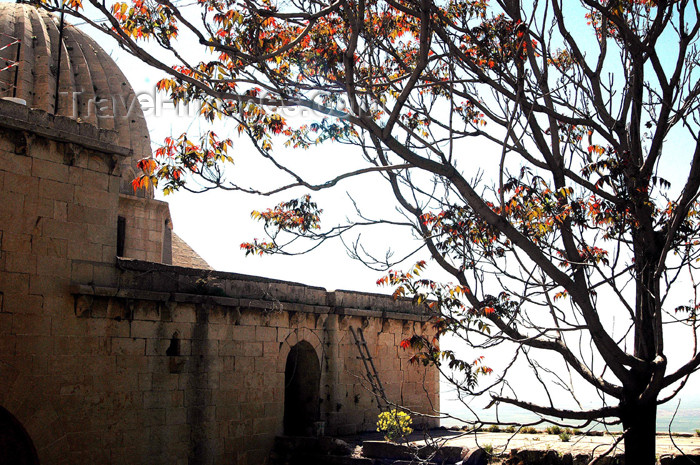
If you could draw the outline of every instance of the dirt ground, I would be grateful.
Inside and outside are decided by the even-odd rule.
[[[607,434],[603,436],[572,435],[568,442],[562,442],[558,435],[552,435],[543,433],[533,434],[490,433],[492,432],[464,433],[456,431],[440,429],[424,433],[413,433],[408,439],[410,443],[421,444],[432,442],[443,445],[466,447],[472,449],[479,447],[486,448],[492,448],[494,454],[509,453],[511,449],[526,450],[555,450],[562,454],[569,453],[573,455],[580,454],[601,454],[608,450],[615,441],[616,436]],[[656,438],[656,448],[659,456],[666,454],[680,454],[679,449],[688,454],[700,454],[700,436],[687,434],[670,438],[668,434],[658,434]],[[359,445],[365,440],[379,440],[384,439],[379,433],[367,433],[343,440]],[[624,453],[621,442],[611,454]]]
[[[507,453],[512,449],[549,450],[555,450],[561,453],[582,454],[599,454],[608,450],[617,438],[611,435],[597,436],[573,435],[568,442],[562,442],[559,436],[541,433],[537,434],[519,434],[482,432],[467,434],[458,434],[454,431],[431,440],[437,440],[447,445],[473,448],[482,447],[487,448],[492,446],[494,454]],[[673,453],[678,454],[680,449],[687,454],[700,454],[700,437],[694,435],[689,437],[683,436],[675,436],[671,438],[667,435],[657,435],[656,442],[657,454],[660,455]],[[620,443],[611,454],[621,453],[625,450]],[[424,438],[416,442],[425,442]]]

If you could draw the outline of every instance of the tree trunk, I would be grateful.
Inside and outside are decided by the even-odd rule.
[[[648,404],[631,403],[623,407],[623,411],[621,416],[623,427],[627,432],[624,439],[625,455],[625,465],[654,465],[656,462],[656,413],[657,407],[654,401]]]

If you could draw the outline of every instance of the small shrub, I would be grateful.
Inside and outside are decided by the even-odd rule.
[[[497,425],[490,425],[485,431],[497,433],[495,432],[501,432],[501,428]]]
[[[562,433],[562,429],[558,426],[554,425],[546,428],[545,430],[547,434],[556,435],[560,435],[558,434]]]
[[[537,434],[538,432],[534,427],[530,426],[522,428],[521,432],[525,434]]]
[[[585,435],[585,431],[583,431],[579,429],[574,429],[573,432],[574,435]]]
[[[380,413],[378,417],[377,427],[377,431],[383,433],[387,441],[394,442],[398,442],[414,431],[411,427],[412,419],[408,413],[395,409],[391,410]]]
[[[695,429],[695,432],[696,436],[700,437],[700,429]]]
[[[516,431],[516,430],[515,426],[511,425],[509,425],[509,426],[505,428],[505,432],[510,433],[515,433]]]
[[[490,464],[494,462],[494,447],[492,444],[488,443],[480,446],[488,455],[487,462],[488,463]]]
[[[560,440],[563,442],[569,442],[571,438],[571,436],[569,433],[565,432],[561,432],[559,435]]]

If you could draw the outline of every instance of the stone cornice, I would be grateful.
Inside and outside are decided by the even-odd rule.
[[[116,136],[116,131],[101,129],[91,123],[83,122],[62,116],[56,116],[41,110],[31,109],[22,104],[6,100],[0,98],[0,127],[20,131],[26,131],[45,138],[59,142],[72,143],[97,152],[125,157],[132,154],[131,149],[115,144]]]
[[[138,260],[119,258],[116,263],[121,272],[118,286],[100,286],[75,283],[70,291],[75,295],[109,298],[184,303],[198,303],[231,307],[311,313],[386,318],[414,321],[426,321],[432,316],[425,312],[423,307],[417,307],[408,299],[395,300],[387,295],[340,290],[328,291],[324,288],[291,282],[234,273],[179,267]]]

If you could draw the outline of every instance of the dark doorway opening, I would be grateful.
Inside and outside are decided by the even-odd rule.
[[[28,434],[18,420],[5,409],[0,406],[0,465],[39,465],[37,453],[32,441]]]
[[[313,346],[304,340],[292,347],[287,357],[285,374],[284,434],[290,436],[312,436],[314,429],[314,423],[320,420],[320,400],[319,396],[320,376],[320,364]]]

